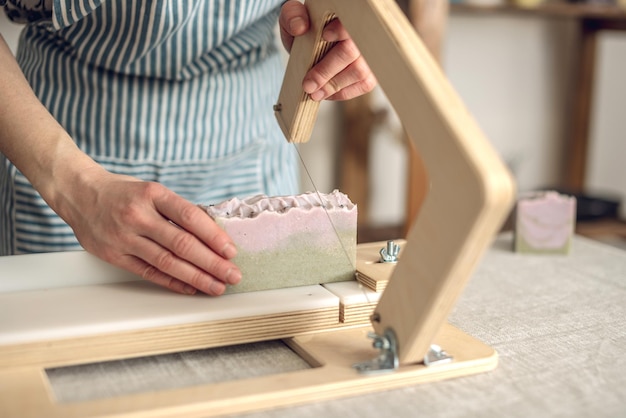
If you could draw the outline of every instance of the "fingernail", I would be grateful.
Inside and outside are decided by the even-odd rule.
[[[300,17],[293,17],[289,22],[289,28],[291,32],[292,36],[293,35],[301,34],[306,28],[304,19]]]
[[[236,284],[240,282],[242,278],[242,274],[239,269],[234,268],[230,268],[227,272],[226,277],[226,281],[231,284]]]
[[[183,288],[183,292],[188,295],[192,295],[196,293],[197,291],[197,289],[191,286],[186,284]]]
[[[218,296],[224,293],[226,286],[221,282],[217,280],[213,280],[210,286],[209,290],[209,294]]]
[[[324,91],[323,90],[319,90],[310,95],[311,99],[315,101],[319,101],[323,99],[325,95]]]
[[[315,92],[318,88],[317,83],[312,80],[305,80],[303,83],[303,89],[306,93],[311,94]]]
[[[226,243],[222,251],[223,257],[227,258],[228,259],[234,258],[237,254],[237,250],[235,246],[230,243]]]

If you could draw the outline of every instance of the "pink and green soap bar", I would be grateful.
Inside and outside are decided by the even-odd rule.
[[[355,276],[356,254],[357,206],[344,194],[336,190],[331,193],[307,193],[299,195],[271,197],[260,195],[242,199],[234,198],[215,205],[201,207],[227,232],[238,248],[238,254],[233,260],[241,270],[243,277],[240,283],[227,289],[227,293],[254,291],[353,280]]]
[[[569,252],[576,221],[576,199],[571,196],[560,194],[554,191],[536,193],[523,197],[518,200],[516,211],[515,244],[515,251],[523,253],[565,254]]]

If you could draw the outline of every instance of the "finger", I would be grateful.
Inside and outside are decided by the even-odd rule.
[[[157,210],[161,215],[195,236],[202,242],[209,247],[217,254],[227,259],[233,258],[237,252],[236,247],[226,232],[221,228],[209,217],[205,211],[172,192],[169,192],[155,197],[154,202]]]
[[[192,265],[207,273],[212,277],[228,284],[236,284],[240,282],[241,278],[241,273],[237,266],[231,262],[216,254],[192,234],[185,230],[167,222],[163,227],[153,229],[148,237],[170,251],[179,258],[188,262]],[[171,271],[175,276],[190,284],[193,279],[199,272],[193,271],[191,276],[181,276],[182,272]],[[204,221],[206,223],[214,223],[212,219],[206,215]]]
[[[157,283],[162,283],[169,278],[174,278],[207,294],[216,296],[222,294],[226,288],[224,283],[211,275],[182,259],[167,249],[146,238],[141,238],[136,241],[133,247],[135,256],[146,263],[141,271],[136,273],[147,280]]]
[[[336,101],[339,97],[343,100],[349,99],[372,91],[377,84],[377,80],[362,57],[361,57],[338,74],[325,86],[320,90],[324,93],[315,92],[318,100],[327,99],[331,97]]]
[[[310,26],[310,23],[307,9],[303,4],[298,1],[292,0],[287,2],[282,6],[279,18],[280,33],[282,42],[287,51],[290,51],[294,37],[302,35],[308,31]]]
[[[311,95],[323,87],[341,71],[359,58],[360,52],[352,40],[347,40],[337,44],[325,55],[323,59],[310,69],[304,77],[303,86],[304,91]]]
[[[332,79],[321,89],[313,95],[314,100],[347,100],[372,91],[377,86],[377,80],[367,65],[362,57],[361,57]]]
[[[370,78],[375,81],[371,81],[370,79],[355,83],[342,89],[336,93],[330,96],[325,98],[324,100],[336,101],[343,100],[348,100],[362,95],[368,93],[372,91],[377,82],[375,80],[373,76]]]

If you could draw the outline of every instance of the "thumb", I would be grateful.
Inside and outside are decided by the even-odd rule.
[[[302,35],[309,30],[310,23],[307,9],[303,4],[296,0],[289,0],[282,5],[279,21],[281,39],[285,48],[289,51],[293,42],[293,37]]]

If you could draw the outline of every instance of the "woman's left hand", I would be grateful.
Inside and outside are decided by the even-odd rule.
[[[339,20],[335,19],[324,28],[322,36],[325,41],[336,43],[323,59],[310,69],[304,78],[302,85],[305,92],[315,101],[328,100],[347,100],[372,91],[377,83],[376,79],[359,50]],[[297,0],[289,0],[283,4],[279,19],[281,39],[286,50],[290,51],[294,38],[307,33],[310,27],[310,20],[306,7]]]

